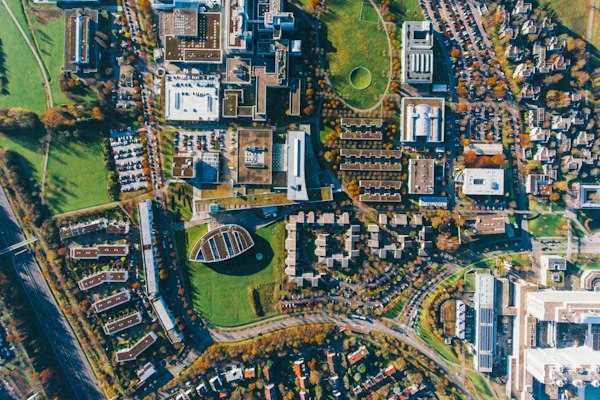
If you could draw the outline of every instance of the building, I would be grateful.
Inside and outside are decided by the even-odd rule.
[[[201,183],[218,183],[220,176],[220,152],[202,152],[198,157],[199,178]]]
[[[478,143],[472,142],[468,145],[464,146],[464,152],[473,152],[478,155],[497,155],[503,153],[503,147],[501,143]]]
[[[433,195],[435,192],[435,159],[410,159],[408,169],[408,194]]]
[[[129,233],[130,226],[127,222],[115,220],[109,220],[106,218],[100,218],[75,224],[66,226],[60,228],[59,233],[60,239],[64,240],[98,231],[103,229],[108,234],[113,234],[124,235]]]
[[[567,268],[567,259],[564,257],[556,255],[542,255],[540,258],[540,281],[543,286],[562,286],[564,283],[564,275]]]
[[[133,346],[117,351],[115,355],[117,362],[123,362],[132,361],[136,359],[142,353],[150,347],[159,337],[153,332],[149,332],[136,342],[135,342]]]
[[[600,184],[583,183],[579,183],[578,200],[578,205],[580,209],[600,209]]]
[[[190,256],[190,261],[206,263],[222,262],[238,256],[254,246],[254,241],[248,231],[239,225],[230,224],[220,226],[210,231],[200,238],[193,247]]]
[[[100,271],[81,279],[78,283],[79,288],[83,291],[88,290],[105,283],[125,283],[128,279],[128,272],[125,270],[103,270],[105,271]]]
[[[220,103],[219,96],[220,84],[218,75],[196,75],[168,74],[165,79],[165,118],[169,121],[183,121],[188,122],[211,121],[218,121],[220,114]]]
[[[596,399],[600,382],[600,292],[586,291],[572,291],[538,290],[538,286],[519,281],[515,286],[516,316],[512,355],[509,360],[509,370],[506,390],[507,396],[523,400],[546,398],[552,400],[562,399],[566,392],[575,393],[583,400]]]
[[[147,296],[150,298],[157,296],[159,292],[158,281],[158,268],[156,258],[156,250],[154,247],[153,217],[152,200],[146,200],[138,204],[139,220],[142,250],[146,284],[145,287]]]
[[[443,98],[425,98],[403,97],[401,103],[403,115],[402,118],[402,128],[400,136],[400,140],[405,143],[426,144],[433,144],[438,145],[444,142],[444,116],[445,114]]]
[[[175,320],[169,310],[167,306],[162,297],[158,297],[152,304],[154,309],[165,332],[169,340],[173,343],[180,343],[183,339],[183,335],[177,330]]]
[[[526,181],[525,189],[527,194],[531,194],[535,196],[549,196],[552,192],[552,180],[550,176],[543,174],[531,174],[527,176]]]
[[[473,230],[476,235],[483,235],[504,234],[506,231],[506,217],[502,215],[496,214],[483,214],[476,217],[474,222],[472,225]]]
[[[495,298],[495,280],[494,276],[486,274],[476,274],[476,287],[474,299],[476,319],[475,326],[475,353],[473,359],[475,371],[490,373],[493,369],[493,364],[496,345],[496,321]]]
[[[98,11],[89,9],[73,8],[65,11],[65,37],[64,64],[63,68],[64,72],[79,73],[93,73],[97,72],[98,57],[98,46],[95,38],[98,25]]]
[[[194,9],[196,10],[202,7],[203,8],[213,9],[221,6],[221,0],[152,0],[152,5],[154,9],[161,10],[184,9]]]
[[[348,363],[349,361],[350,365],[354,365],[369,355],[369,351],[368,350],[365,346],[361,346],[360,348],[355,351],[347,355]]]
[[[463,194],[470,196],[470,195],[485,196],[500,196],[504,195],[504,169],[476,168],[465,168],[462,172],[463,176],[462,177],[463,181],[462,190]]]
[[[172,174],[173,178],[190,179],[195,177],[195,165],[193,156],[173,156],[172,161]]]
[[[125,244],[104,244],[93,247],[70,247],[70,257],[77,260],[97,260],[101,257],[123,257],[129,255],[129,246]]]
[[[126,303],[130,301],[131,295],[129,290],[124,290],[117,293],[106,297],[93,303],[93,308],[96,313],[100,313]]]
[[[273,140],[273,129],[238,129],[237,166],[237,183],[245,185],[271,185],[272,181]]]
[[[221,33],[221,13],[215,12],[200,12],[196,9],[190,8],[178,8],[170,12],[160,12],[160,19],[159,28],[164,46],[164,61],[182,64],[192,63],[197,64],[222,64]]]
[[[114,335],[120,332],[137,325],[142,322],[142,317],[139,312],[135,312],[124,316],[112,321],[106,323],[103,327],[103,329],[106,335]]]
[[[433,82],[434,59],[433,51],[434,39],[433,26],[431,22],[427,21],[404,21],[402,28],[402,82],[410,84],[430,84]]]
[[[309,200],[306,179],[306,149],[310,144],[310,138],[305,131],[288,131],[287,154],[287,196],[288,200],[299,201],[305,201]]]

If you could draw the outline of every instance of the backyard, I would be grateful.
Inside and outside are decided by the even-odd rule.
[[[556,16],[559,21],[564,24],[567,28],[583,38],[587,38],[588,18],[592,15],[588,6],[590,0],[543,0],[541,4],[549,7],[556,12]],[[592,44],[600,51],[600,10],[597,6],[594,12],[594,24],[592,32]]]
[[[330,72],[329,77],[332,84],[338,93],[353,106],[361,108],[368,108],[375,105],[386,89],[389,72],[389,62],[388,45],[385,32],[373,6],[368,2],[345,0],[331,0],[327,2],[329,11],[324,17],[327,33],[327,41],[326,48]]]
[[[107,177],[108,173],[104,166],[102,157],[101,140],[100,133],[89,133],[83,134],[79,139],[53,139],[47,169],[46,195],[51,213],[56,214],[107,203],[111,201],[107,193]]]
[[[283,246],[285,237],[284,228],[284,222],[280,221],[256,231],[253,235],[255,246],[245,253],[229,261],[212,264],[205,264],[187,261],[189,286],[191,290],[194,309],[211,323],[220,326],[236,326],[246,324],[277,313],[275,305],[275,297],[279,289],[281,282],[284,253]],[[199,225],[185,230],[185,237],[180,234],[180,248],[185,247],[186,251],[185,256],[186,261],[192,246],[207,230],[207,225]],[[260,316],[256,314],[252,299],[253,292],[260,301],[260,306],[264,311],[264,315]],[[256,260],[259,253],[263,256],[262,260]]]

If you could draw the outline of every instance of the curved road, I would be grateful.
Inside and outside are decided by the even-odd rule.
[[[380,332],[396,338],[406,343],[425,355],[439,366],[460,389],[471,399],[469,391],[463,382],[463,378],[455,372],[452,367],[460,367],[444,360],[431,349],[421,342],[413,337],[406,331],[399,327],[391,328],[379,321],[375,320],[366,320],[350,319],[343,315],[332,316],[322,313],[313,313],[315,314],[296,315],[285,318],[279,316],[239,328],[223,328],[210,330],[213,340],[220,342],[238,342],[258,336],[262,334],[292,327],[310,324],[325,323],[331,323],[340,326],[349,326],[353,328],[367,332]],[[392,323],[394,321],[386,321]]]

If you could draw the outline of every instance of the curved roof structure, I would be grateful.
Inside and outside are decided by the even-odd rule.
[[[238,225],[232,224],[220,226],[208,232],[198,240],[192,249],[190,256],[190,261],[195,261],[205,263],[213,263],[228,260],[237,256],[243,253],[254,246],[253,239],[246,229]]]

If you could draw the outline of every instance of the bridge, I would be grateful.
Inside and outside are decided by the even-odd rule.
[[[37,237],[33,237],[31,238],[12,245],[1,250],[0,251],[0,255],[3,255],[28,245],[38,240],[38,238]]]

